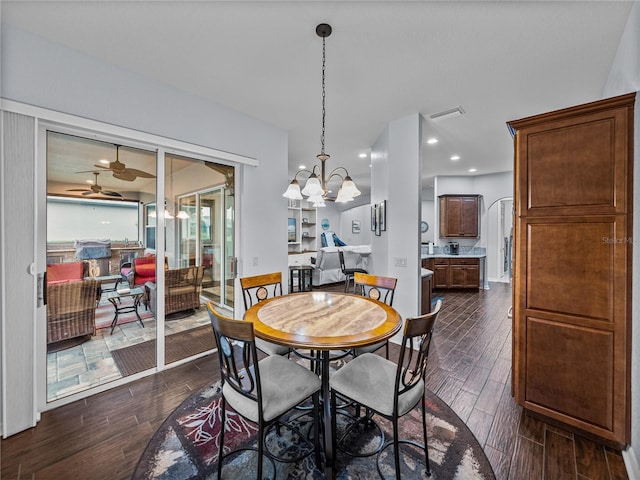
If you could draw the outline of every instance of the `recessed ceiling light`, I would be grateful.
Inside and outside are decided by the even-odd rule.
[[[458,155],[452,155],[450,158],[450,160],[455,161],[460,159],[461,157]]]
[[[93,180],[86,180],[86,183],[91,184],[93,184]]]
[[[477,170],[476,168],[472,168],[468,170],[470,173],[473,173],[477,171]]]
[[[434,137],[430,138],[427,141],[428,144],[434,144],[438,143],[438,139]]]
[[[300,166],[299,164],[299,169],[306,169],[306,166],[302,164]]]
[[[101,159],[100,158],[99,163],[106,165],[109,165],[110,163],[110,161],[106,159]]]
[[[367,154],[365,153],[360,153],[359,156],[361,158],[366,158],[367,156]]]

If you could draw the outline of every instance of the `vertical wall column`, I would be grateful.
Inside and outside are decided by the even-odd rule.
[[[394,300],[394,306],[404,318],[418,315],[420,311],[420,248],[421,186],[422,167],[421,157],[422,117],[417,113],[390,122],[378,139],[372,150],[371,204],[376,204],[386,199],[386,230],[379,236],[372,235],[373,262],[369,269],[370,273],[395,277],[399,280]]]

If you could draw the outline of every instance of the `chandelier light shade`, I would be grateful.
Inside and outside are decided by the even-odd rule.
[[[321,142],[321,151],[317,156],[321,166],[315,165],[312,170],[298,170],[283,196],[292,200],[302,200],[304,195],[309,202],[313,203],[314,207],[325,207],[325,200],[334,200],[328,198],[328,183],[334,178],[340,179],[341,183],[335,202],[351,202],[360,192],[344,167],[337,167],[326,176],[325,163],[330,157],[325,151],[325,122],[326,112],[325,101],[326,97],[325,88],[326,38],[332,34],[331,26],[323,23],[316,26],[316,34],[322,38],[323,45],[322,54],[322,119]],[[299,174],[309,174],[303,189],[301,190],[297,179]],[[344,176],[337,172],[344,169]]]

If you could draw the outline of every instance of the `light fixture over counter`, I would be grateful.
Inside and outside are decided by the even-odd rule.
[[[326,162],[330,157],[325,151],[325,118],[326,114],[325,101],[325,70],[326,52],[325,39],[332,34],[332,27],[327,24],[319,24],[316,28],[316,34],[322,38],[323,45],[322,56],[322,117],[321,152],[317,157],[320,161],[320,166],[316,165],[310,170],[302,169],[297,172],[283,196],[292,200],[302,200],[304,194],[308,201],[313,203],[314,207],[324,207],[328,192],[328,183],[335,177],[341,179],[341,184],[335,202],[351,202],[360,192],[344,167],[336,167],[326,176]],[[310,174],[301,192],[297,178],[300,173]],[[337,171],[344,170],[344,177]]]

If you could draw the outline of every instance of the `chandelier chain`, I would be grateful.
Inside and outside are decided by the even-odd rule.
[[[326,97],[325,88],[325,64],[326,56],[325,37],[323,37],[322,71],[322,120],[321,143],[321,155],[325,155],[325,117],[326,113],[325,102]]]

